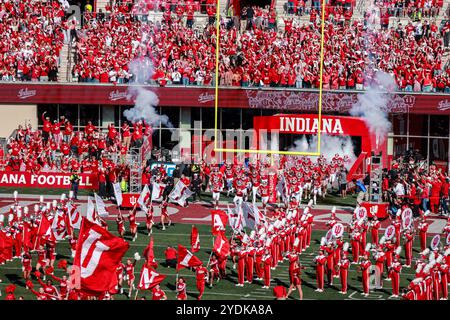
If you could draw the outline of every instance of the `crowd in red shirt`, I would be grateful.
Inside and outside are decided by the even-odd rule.
[[[116,6],[115,11],[106,19],[100,21],[93,19],[84,26],[78,46],[78,64],[73,68],[80,81],[99,82],[128,82],[132,77],[128,69],[128,62],[140,56],[150,56],[155,66],[153,81],[163,86],[167,84],[202,85],[212,85],[214,80],[215,62],[215,25],[210,23],[205,26],[191,28],[183,23],[184,13],[179,14],[168,10],[160,22],[141,21]],[[442,55],[444,50],[442,36],[435,22],[426,21],[380,30],[365,27],[366,23],[350,21],[351,15],[344,16],[344,23],[340,23],[334,15],[334,23],[329,21],[334,12],[327,10],[327,20],[325,28],[323,84],[324,89],[362,89],[371,83],[374,70],[382,70],[390,74],[396,79],[399,90],[412,91],[450,91],[450,79],[448,70],[443,70]],[[321,43],[319,13],[312,8],[310,24],[301,24],[295,19],[286,18],[284,30],[277,30],[254,22],[249,30],[241,30],[240,26],[223,26],[220,31],[219,85],[227,86],[319,88],[320,41]],[[254,18],[270,19],[271,8],[261,9],[255,8]]]
[[[60,3],[55,0],[40,1],[34,0],[12,1],[4,0],[0,0],[0,80],[7,81],[43,81],[48,80],[53,81],[57,81],[57,71],[59,60],[60,51],[64,42],[63,26],[65,13]]]
[[[0,163],[0,170],[37,173],[44,172],[61,172],[66,173],[73,172],[98,174],[100,182],[120,182],[123,177],[127,182],[129,178],[129,168],[125,161],[125,157],[130,147],[142,144],[143,137],[152,133],[152,129],[148,124],[140,122],[134,123],[131,130],[127,122],[119,129],[112,124],[108,127],[107,132],[103,132],[89,121],[82,130],[76,131],[71,123],[63,117],[52,122],[44,113],[42,117],[43,124],[40,130],[34,129],[31,125],[25,126],[19,125],[14,137],[10,138],[7,143],[7,153]]]

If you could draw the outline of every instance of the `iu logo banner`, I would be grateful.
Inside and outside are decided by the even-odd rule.
[[[94,293],[102,293],[111,290],[115,287],[117,282],[116,269],[122,258],[130,246],[125,240],[115,236],[100,226],[84,218],[83,218],[76,250],[71,277],[73,283],[79,283],[81,292]]]

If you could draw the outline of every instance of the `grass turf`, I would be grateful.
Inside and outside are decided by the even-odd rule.
[[[301,263],[306,267],[302,275],[302,286],[304,299],[335,300],[352,299],[387,299],[391,294],[391,282],[383,281],[384,289],[376,290],[367,297],[362,296],[361,272],[357,272],[355,264],[351,266],[349,272],[349,287],[347,296],[340,294],[340,283],[338,278],[334,278],[334,285],[330,287],[325,286],[324,293],[315,293],[316,285],[315,269],[313,259],[319,246],[320,238],[326,233],[323,231],[313,231],[313,239],[310,246],[300,257]],[[229,259],[227,265],[228,278],[220,280],[213,288],[206,287],[203,299],[208,300],[259,300],[274,299],[272,288],[278,284],[289,287],[288,262],[281,263],[276,270],[272,270],[272,280],[270,289],[261,289],[263,284],[259,281],[255,281],[251,284],[247,284],[243,287],[235,287],[237,280],[236,271],[232,269],[232,264]],[[181,244],[190,249],[190,235],[191,225],[183,224],[175,224],[163,231],[154,226],[153,232],[155,257],[159,264],[156,270],[160,273],[167,275],[161,286],[169,299],[176,299],[175,287],[176,269],[164,267],[164,251],[168,245],[176,246]],[[20,259],[15,259],[0,267],[0,289],[5,296],[4,287],[11,283],[17,284],[16,297],[22,296],[26,299],[36,300],[35,296],[25,288],[25,282],[22,276]],[[200,235],[201,250],[195,254],[206,264],[211,251],[213,240],[209,225],[197,225]],[[141,223],[138,229],[138,236],[136,242],[131,242],[130,236],[126,234],[125,238],[130,244],[130,248],[123,259],[124,263],[128,257],[132,258],[136,251],[141,255],[149,240],[145,228],[145,224]],[[64,272],[56,268],[57,262],[62,259],[72,262],[68,241],[63,241],[57,244],[57,260],[55,264],[55,275],[62,276]],[[197,295],[194,273],[187,269],[182,269],[179,275],[185,277],[187,284],[188,300],[196,299]],[[414,270],[404,268],[401,277],[401,288],[405,287],[414,277]],[[143,259],[136,263],[135,271],[136,275],[135,284],[137,286]],[[124,294],[115,295],[113,299],[120,300],[127,299],[127,287],[124,283]],[[151,298],[151,292],[140,291],[138,297]],[[109,222],[110,230],[113,234],[117,234],[115,222]],[[298,294],[295,290],[289,299],[298,299]],[[33,267],[37,260],[37,256],[33,252]],[[39,288],[39,285],[32,275],[34,286]],[[415,257],[420,248],[415,247],[414,251]]]

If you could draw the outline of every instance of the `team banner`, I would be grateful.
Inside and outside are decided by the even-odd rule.
[[[106,206],[102,198],[95,193],[94,192],[94,196],[97,210],[98,215],[103,218],[107,218],[109,215],[108,211],[106,210]]]
[[[177,203],[181,206],[185,206],[186,202],[186,201],[190,196],[194,194],[181,180],[179,180],[169,195],[169,198],[173,201]]]
[[[45,188],[62,188],[69,189],[71,185],[70,180],[71,173],[44,173],[34,174],[27,172],[0,172],[0,187],[22,187]],[[93,174],[79,174],[80,180],[79,189],[98,189],[98,182],[97,175]]]
[[[148,265],[143,265],[141,272],[140,279],[138,286],[139,291],[140,290],[147,290],[151,289],[162,282],[166,277],[165,275],[162,275],[157,272],[153,269],[147,266]]]
[[[117,283],[116,269],[129,247],[128,243],[119,237],[115,236],[102,227],[83,218],[76,249],[71,276],[72,282],[80,285],[81,292],[94,293],[103,293],[114,289]]]
[[[122,192],[120,185],[120,183],[114,183],[112,184],[115,197],[117,205],[118,206],[120,207],[121,206],[123,201]]]
[[[163,193],[165,186],[166,185],[158,183],[153,181],[152,186],[151,201],[162,201],[163,199]]]
[[[228,220],[228,216],[226,212],[222,210],[213,210],[211,211],[212,223],[212,234],[215,235],[219,234],[225,231]]]
[[[244,221],[245,226],[251,229],[255,229],[257,225],[258,227],[259,221],[259,211],[255,205],[247,202],[243,202],[242,207],[242,209]]]
[[[147,208],[147,202],[150,198],[150,192],[148,186],[149,185],[145,185],[139,197],[137,202],[142,210],[147,213],[148,209]]]

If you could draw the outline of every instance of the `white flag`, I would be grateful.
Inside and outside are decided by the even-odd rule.
[[[195,192],[193,192],[180,180],[179,180],[169,195],[169,198],[180,205],[181,206],[185,206],[186,202],[186,200]]]
[[[86,218],[90,221],[96,223],[98,223],[96,218],[94,216],[95,211],[95,207],[91,197],[89,195],[88,198],[87,207],[87,211]]]
[[[151,201],[162,201],[163,193],[165,186],[164,184],[156,183],[158,182],[153,182],[152,184],[152,188]]]
[[[243,219],[245,223],[245,226],[251,229],[255,229],[255,228],[258,224],[258,214],[259,213],[255,212],[255,207],[251,204],[247,202],[243,202],[242,207]]]
[[[139,197],[137,202],[141,209],[142,210],[147,213],[148,210],[146,204],[147,202],[150,198],[150,192],[147,185],[145,185]]]
[[[67,205],[70,222],[72,227],[76,229],[80,229],[81,225],[82,217],[80,213],[79,211],[78,213],[77,207],[72,205],[73,204],[69,203]]]
[[[120,185],[120,183],[116,183],[112,184],[115,197],[116,198],[117,206],[121,206],[123,201],[122,192]]]
[[[242,210],[238,210],[240,209],[237,207],[233,209],[228,207],[227,213],[228,215],[228,219],[230,227],[234,230],[242,230],[243,227]]]
[[[102,198],[95,193],[94,192],[94,196],[96,204],[97,212],[99,216],[103,218],[107,218],[109,215],[108,210],[107,212],[105,204]]]
[[[56,212],[52,222],[52,228],[54,236],[57,241],[63,240],[67,235],[67,231],[65,222],[64,211],[58,209]]]

